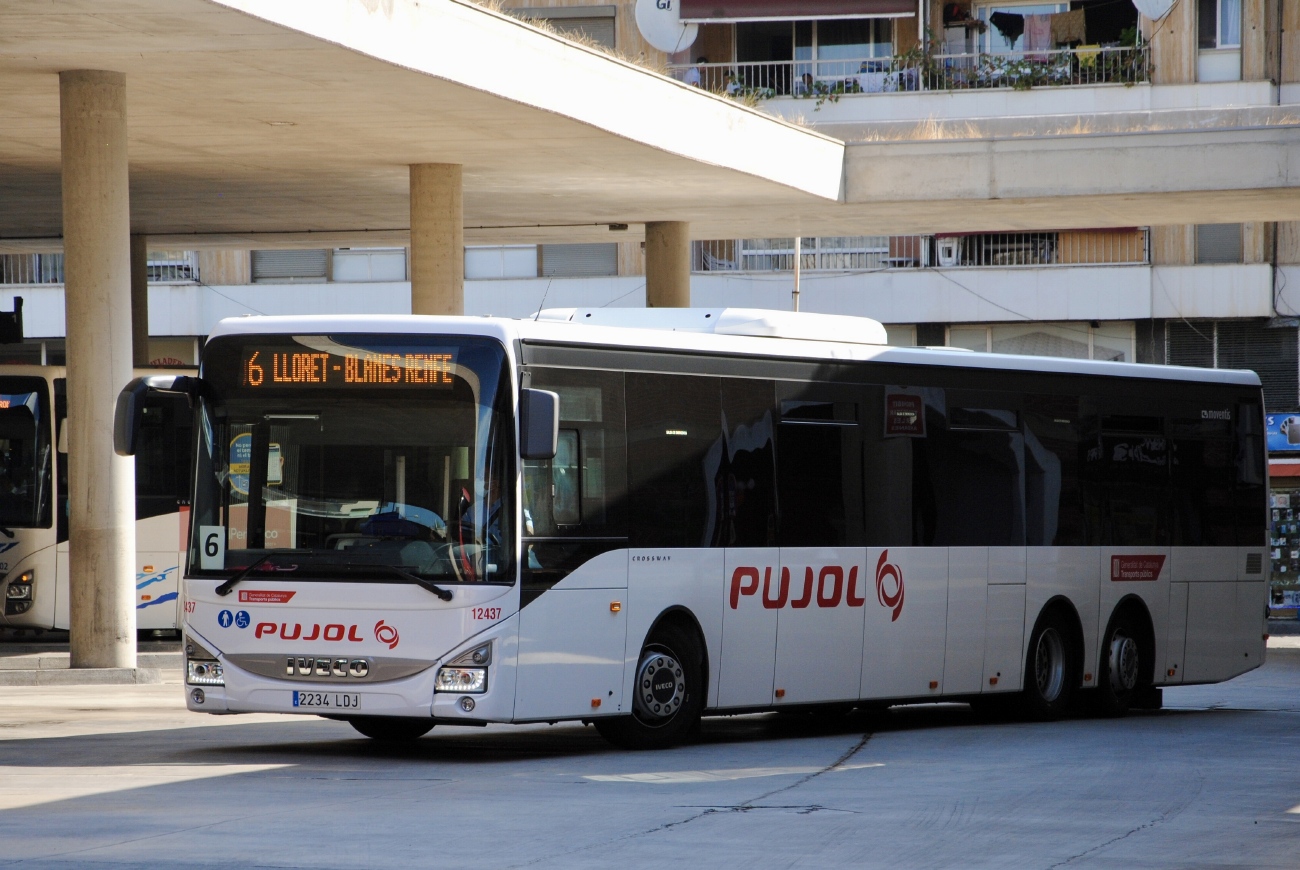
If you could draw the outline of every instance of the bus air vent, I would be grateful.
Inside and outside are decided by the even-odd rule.
[[[1246,574],[1262,574],[1262,555],[1259,553],[1248,553],[1246,557]]]

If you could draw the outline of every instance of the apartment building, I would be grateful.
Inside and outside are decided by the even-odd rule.
[[[852,142],[1023,138],[1042,141],[1116,131],[1233,129],[1300,121],[1300,3],[1278,0],[804,0],[673,0],[685,25],[676,51],[655,49],[637,25],[637,1],[517,0],[509,11],[607,48],[620,56]],[[1187,213],[1185,224],[1158,226],[1079,226],[1066,199],[1052,225],[972,227],[964,214],[937,211],[926,233],[695,240],[691,296],[695,305],[790,308],[797,303],[804,310],[869,316],[885,322],[892,343],[959,346],[977,350],[1257,370],[1265,383],[1275,503],[1274,571],[1278,590],[1293,598],[1291,577],[1300,573],[1300,451],[1300,382],[1300,223],[1226,222],[1213,212]],[[406,251],[400,248],[284,251],[152,251],[149,264],[151,356],[161,364],[194,364],[204,336],[219,317],[248,313],[351,312],[399,313],[410,309]],[[619,238],[627,226],[612,225],[607,243],[482,246],[465,250],[466,312],[523,316],[543,306],[644,306],[643,245]],[[0,308],[15,294],[24,296],[28,343],[0,349],[9,361],[60,362],[64,351],[60,255],[53,253],[0,255]],[[1189,163],[1185,172],[1213,174],[1213,166]]]

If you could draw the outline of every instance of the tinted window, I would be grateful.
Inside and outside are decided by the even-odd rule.
[[[1011,396],[1001,400],[995,395],[982,395],[976,405],[968,404],[969,398],[956,394],[958,403],[950,401],[943,390],[925,390],[925,436],[913,439],[913,492],[914,544],[930,546],[1019,546],[1025,543],[1024,466],[1024,437],[1020,431],[1019,412]]]
[[[1183,407],[1177,409],[1168,421],[1170,449],[1170,477],[1173,513],[1172,543],[1185,546],[1231,546],[1235,544],[1233,493],[1235,450],[1231,408],[1209,409],[1214,413],[1223,413],[1223,418],[1203,418],[1197,407]]]
[[[177,512],[179,504],[188,501],[190,463],[193,439],[192,412],[185,397],[153,394],[147,397],[144,404],[135,460],[136,498],[136,518],[140,519]]]
[[[1094,405],[1083,416],[1086,435],[1083,444],[1082,490],[1088,543],[1092,545],[1134,546],[1165,545],[1169,540],[1168,504],[1169,500],[1169,448],[1162,417],[1098,414]]]
[[[1026,396],[1024,419],[1025,431],[1025,462],[1026,542],[1030,545],[1079,546],[1086,544],[1079,479],[1081,437],[1079,429],[1079,401],[1074,396]]]
[[[718,489],[724,446],[721,428],[720,382],[718,378],[637,373],[626,375],[628,475],[630,499],[630,544],[639,547],[708,547],[718,533],[719,507]]]
[[[1234,504],[1236,509],[1236,544],[1246,546],[1261,546],[1267,542],[1268,531],[1266,461],[1264,446],[1262,409],[1258,403],[1243,402],[1238,404],[1235,423],[1237,439],[1234,456],[1235,474]]]
[[[723,379],[721,383],[724,446],[719,473],[722,509],[718,535],[714,543],[721,546],[771,546],[776,544],[777,536],[774,403],[776,390],[772,381],[731,379]]]
[[[779,388],[782,395],[777,452],[780,523],[779,542],[782,546],[851,546],[864,544],[862,493],[861,438],[855,388],[824,384],[799,385],[783,384]]]

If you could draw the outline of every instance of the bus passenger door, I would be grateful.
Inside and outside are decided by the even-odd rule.
[[[716,704],[719,708],[771,705],[773,698],[781,573],[780,550],[774,547],[726,548],[724,557],[723,616],[722,646],[717,681],[718,692]]]

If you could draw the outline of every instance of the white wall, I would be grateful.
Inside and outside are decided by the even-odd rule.
[[[1159,318],[1209,318],[1268,317],[1273,315],[1273,293],[1272,268],[1269,264],[1228,265],[1160,266],[1153,269],[1151,293],[1151,316]]]
[[[813,126],[876,121],[985,118],[1140,112],[1164,110],[1272,106],[1276,100],[1275,87],[1269,82],[1233,82],[1174,85],[1100,85],[1084,87],[1044,87],[1021,91],[1010,89],[992,89],[844,95],[835,103],[827,101],[818,108],[814,99],[778,98],[764,101],[763,108],[786,119],[801,118]]]
[[[1272,268],[1267,264],[1183,266],[1107,266],[919,269],[853,273],[806,273],[802,276],[801,311],[870,316],[885,323],[1116,320],[1159,318],[1221,318],[1274,316]],[[309,314],[410,313],[410,290],[407,282],[209,286],[190,284],[150,286],[150,334],[157,337],[207,335],[220,319],[248,314]],[[466,282],[466,314],[528,318],[541,307],[645,307],[644,277],[593,277],[482,280]],[[790,310],[793,278],[789,273],[718,273],[692,275],[692,303],[699,307],[754,307]],[[13,296],[22,295],[27,336],[56,338],[65,335],[62,286],[8,288],[0,293],[0,310],[12,310]],[[1280,268],[1278,314],[1295,317],[1300,310],[1300,266],[1284,266]]]

